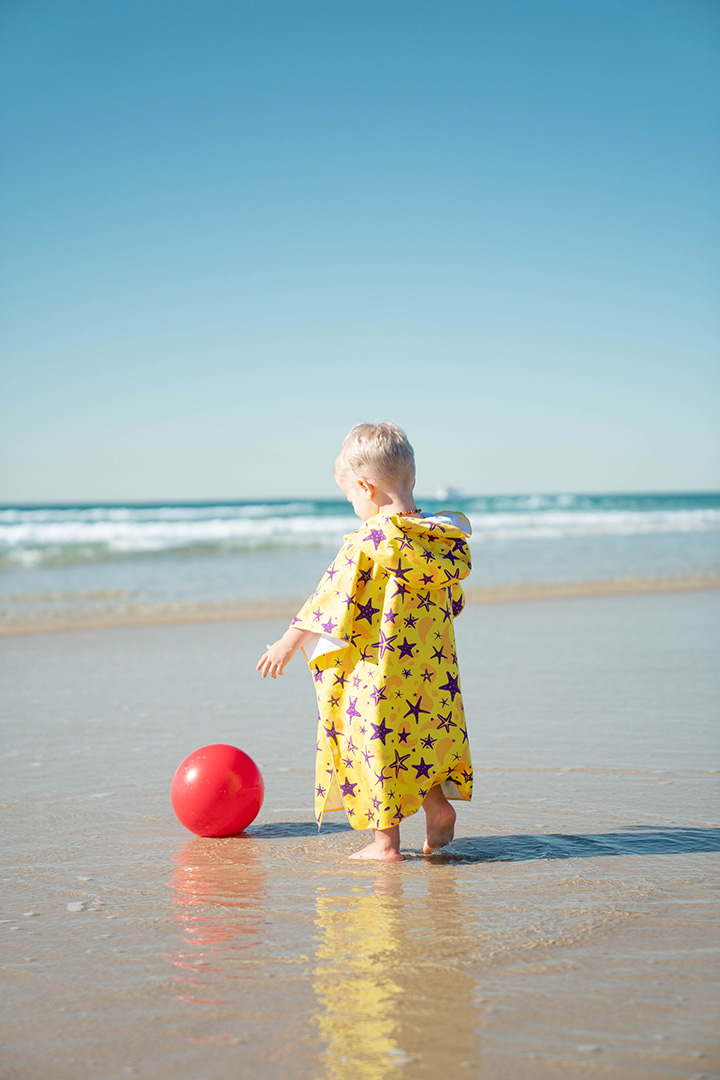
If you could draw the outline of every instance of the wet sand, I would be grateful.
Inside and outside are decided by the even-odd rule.
[[[364,840],[336,813],[318,836],[312,814],[315,697],[307,670],[298,658],[281,681],[264,683],[253,674],[256,657],[285,620],[110,628],[10,638],[3,642],[3,1013],[4,1077],[72,1080],[137,1076],[154,1078],[292,1077],[327,1080],[479,1076],[499,1079],[709,1077],[719,1075],[717,929],[720,830],[717,718],[720,593],[701,591],[550,599],[469,607],[456,624],[476,775],[473,804],[461,804],[454,852],[422,858],[422,820],[413,817],[403,827],[404,864],[383,865],[346,861]],[[220,840],[195,839],[178,824],[169,805],[169,782],[180,759],[196,747],[216,740],[239,744],[259,762],[266,780],[266,805],[245,836]]]

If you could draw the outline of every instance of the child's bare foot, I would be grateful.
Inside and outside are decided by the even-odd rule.
[[[453,840],[456,817],[456,812],[444,795],[441,788],[438,786],[431,789],[423,804],[426,814],[426,839],[423,846],[423,854],[429,854],[449,844]]]
[[[397,861],[402,861],[404,857],[399,850],[400,838],[398,825],[385,830],[374,830],[374,841],[349,857],[353,859],[364,860]]]

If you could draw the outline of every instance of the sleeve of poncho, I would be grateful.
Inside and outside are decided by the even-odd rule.
[[[355,596],[357,589],[358,559],[362,557],[352,544],[346,543],[328,568],[313,594],[307,600],[291,623],[293,627],[313,632],[321,636],[322,640],[314,649],[305,651],[309,662],[316,661],[325,653],[349,646],[354,646],[354,616]]]

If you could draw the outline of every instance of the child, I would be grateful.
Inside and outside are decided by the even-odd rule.
[[[427,820],[427,836],[423,850],[426,855],[452,841],[456,814],[447,799],[471,799],[472,770],[459,681],[453,621],[465,605],[459,581],[470,572],[469,523],[462,513],[425,516],[414,504],[415,467],[413,451],[404,432],[392,423],[356,425],[346,437],[336,461],[335,478],[365,526],[350,534],[317,588],[280,639],[268,647],[256,666],[262,677],[282,675],[285,665],[301,647],[314,677],[319,709],[315,811],[319,826],[326,810],[345,809],[353,829],[374,829],[374,841],[351,858],[401,861],[399,822],[423,806]]]

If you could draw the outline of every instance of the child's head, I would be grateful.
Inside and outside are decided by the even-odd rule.
[[[352,428],[344,440],[335,464],[335,478],[343,489],[348,482],[360,478],[364,478],[391,491],[413,489],[415,482],[415,469],[414,452],[404,431],[388,421],[376,424],[359,424]]]

